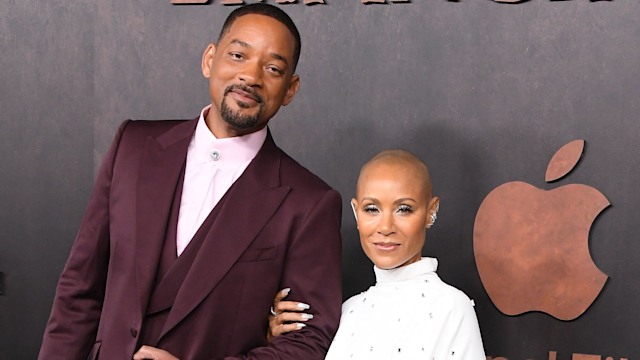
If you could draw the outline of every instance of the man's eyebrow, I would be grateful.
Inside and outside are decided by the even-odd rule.
[[[275,59],[284,62],[288,67],[288,62],[286,58],[283,56],[279,54],[275,53],[271,52],[273,53],[270,53],[270,56]]]
[[[280,61],[284,62],[288,67],[289,63],[284,56],[277,53],[271,52],[269,55],[273,58]],[[241,40],[237,39],[232,39],[230,43],[231,44],[236,44],[242,47],[247,48],[251,48],[251,45]]]
[[[249,44],[241,40],[237,39],[232,39],[230,43],[233,44],[237,44],[243,47],[250,48],[248,47],[252,47]]]

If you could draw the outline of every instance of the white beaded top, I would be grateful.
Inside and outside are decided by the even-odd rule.
[[[423,258],[419,261],[396,269],[386,270],[374,267],[377,283],[366,291],[351,298],[343,304],[340,327],[325,359],[336,360],[352,359],[371,360],[414,359],[463,359],[484,360],[485,356],[475,313],[471,301],[463,292],[441,281],[436,272],[438,261],[433,258]]]

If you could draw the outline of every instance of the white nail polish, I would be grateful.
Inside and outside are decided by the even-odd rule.
[[[306,320],[313,319],[314,316],[311,314],[302,314],[301,317]]]
[[[296,325],[298,329],[300,329],[306,326],[306,324],[302,323],[297,323]]]
[[[287,294],[289,293],[291,289],[289,288],[285,288],[281,291],[286,294]]]
[[[302,303],[298,303],[298,305],[297,306],[301,309],[305,309],[303,310],[310,309],[310,306],[308,304]]]

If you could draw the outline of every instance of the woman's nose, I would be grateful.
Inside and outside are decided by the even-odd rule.
[[[378,228],[378,233],[379,233],[385,236],[389,236],[395,232],[395,226],[393,216],[392,214],[383,214],[381,217],[380,222]]]

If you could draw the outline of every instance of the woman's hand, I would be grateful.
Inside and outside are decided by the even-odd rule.
[[[168,352],[164,350],[145,345],[144,344],[134,355],[132,360],[145,360],[149,359],[154,360],[180,360]]]
[[[313,314],[302,313],[302,311],[310,309],[309,305],[304,303],[293,301],[281,301],[289,294],[290,288],[285,288],[277,293],[274,299],[274,304],[269,319],[269,330],[267,334],[267,339],[270,341],[277,336],[293,331],[297,331],[306,326],[305,322],[313,318]]]

